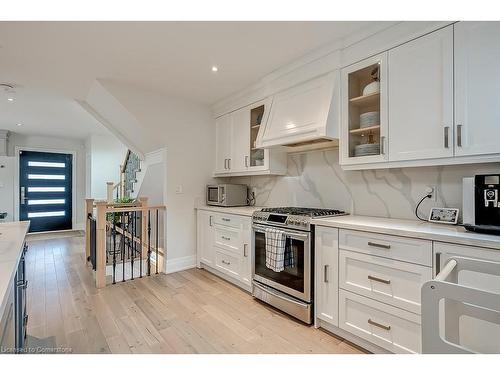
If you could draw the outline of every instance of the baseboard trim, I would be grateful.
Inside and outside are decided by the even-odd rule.
[[[188,256],[176,258],[170,259],[169,260],[167,255],[166,268],[166,272],[167,274],[181,271],[193,268],[197,267],[196,266],[196,255],[192,255]]]

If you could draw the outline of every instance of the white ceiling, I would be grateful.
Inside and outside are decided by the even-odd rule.
[[[103,79],[207,104],[211,104],[258,81],[262,77],[283,65],[313,50],[372,28],[376,22],[0,22],[0,82],[8,82],[22,86],[17,89],[19,99],[14,103],[0,103],[0,129],[19,130],[14,123],[23,122],[25,131],[60,134],[67,136],[82,137],[92,130],[92,120],[87,113],[77,108],[72,99],[83,99],[95,78]],[[214,74],[211,70],[212,65],[219,66],[219,72]]]

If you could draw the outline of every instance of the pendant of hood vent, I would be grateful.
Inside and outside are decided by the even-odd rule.
[[[284,146],[291,152],[300,151],[304,148],[309,149],[338,147],[340,115],[339,104],[339,93],[340,89],[339,72],[335,71],[297,85],[274,95],[268,120],[262,134],[257,143],[257,148],[270,148]]]

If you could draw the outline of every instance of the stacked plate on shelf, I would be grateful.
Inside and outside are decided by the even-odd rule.
[[[380,113],[377,111],[373,111],[371,112],[367,112],[360,115],[360,128],[364,128],[374,126],[379,124],[380,122]]]
[[[381,144],[378,143],[374,144],[363,144],[355,146],[354,151],[354,156],[358,157],[361,156],[379,155],[380,153],[380,145]]]

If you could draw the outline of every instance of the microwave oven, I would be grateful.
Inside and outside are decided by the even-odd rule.
[[[230,207],[233,206],[244,206],[248,205],[248,187],[243,184],[221,184],[217,185],[208,185],[206,192],[206,201],[207,205],[222,206]]]

